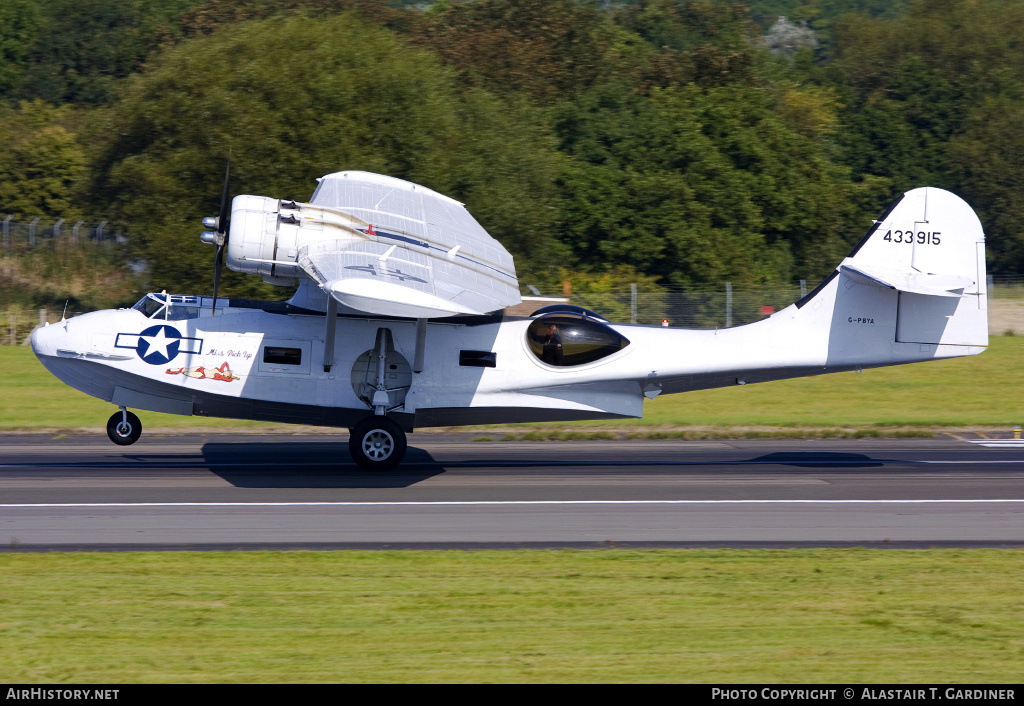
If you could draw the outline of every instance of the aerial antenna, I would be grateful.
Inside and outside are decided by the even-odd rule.
[[[61,321],[65,321],[66,319],[65,317],[67,308],[70,300],[66,300],[65,306],[62,315]]]

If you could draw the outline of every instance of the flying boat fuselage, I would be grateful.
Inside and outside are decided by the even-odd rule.
[[[214,291],[224,250],[228,266],[278,284],[299,284],[286,303],[209,297],[149,294],[130,309],[95,312],[38,328],[32,335],[33,351],[53,374],[71,386],[120,407],[107,423],[107,434],[117,444],[135,443],[142,424],[128,409],[349,428],[351,457],[363,468],[385,471],[402,461],[406,433],[418,427],[641,417],[645,401],[666,394],[981,353],[988,344],[984,233],[973,209],[953,194],[929,187],[906,192],[873,226],[847,258],[808,296],[758,322],[722,329],[699,330],[609,323],[598,314],[566,304],[541,310],[528,317],[505,316],[500,311],[521,301],[511,257],[456,201],[409,182],[355,171],[325,176],[308,204],[245,195],[234,198],[229,227],[227,202],[201,239],[217,245]]]

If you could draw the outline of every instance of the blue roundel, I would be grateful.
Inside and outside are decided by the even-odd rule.
[[[140,333],[136,350],[138,355],[144,362],[155,365],[163,365],[174,359],[178,354],[182,337],[178,330],[168,325],[156,325],[146,329]]]

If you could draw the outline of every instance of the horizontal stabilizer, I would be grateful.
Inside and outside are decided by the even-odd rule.
[[[933,296],[960,298],[963,294],[963,290],[974,285],[976,281],[969,277],[948,274],[904,273],[861,265],[855,267],[845,263],[840,267],[843,272],[860,277],[878,285],[903,292]]]

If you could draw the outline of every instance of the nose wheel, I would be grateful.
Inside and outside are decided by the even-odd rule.
[[[363,470],[374,471],[387,471],[393,469],[403,460],[407,447],[406,434],[394,421],[382,416],[372,416],[363,420],[350,430],[349,449],[353,459]]]
[[[107,422],[106,429],[108,436],[113,443],[124,446],[133,444],[140,438],[142,431],[142,426],[138,416],[126,410],[122,410],[113,414]]]

